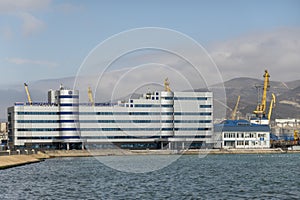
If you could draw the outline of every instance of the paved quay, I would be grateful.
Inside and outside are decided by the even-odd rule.
[[[39,152],[37,154],[25,155],[14,155],[0,156],[0,169],[4,169],[17,166],[28,164],[32,163],[39,162],[45,159],[50,158],[50,156],[46,154]]]
[[[27,164],[34,163],[42,161],[46,159],[58,157],[80,157],[103,156],[120,156],[143,155],[173,155],[171,154],[178,155],[182,154],[185,155],[208,155],[231,154],[272,154],[277,153],[281,154],[286,153],[300,153],[300,151],[285,151],[279,148],[277,149],[221,149],[223,150],[217,149],[183,150],[177,151],[179,150],[136,150],[114,149],[92,150],[58,150],[39,152],[37,154],[25,155],[14,155],[0,156],[0,170],[8,168]]]

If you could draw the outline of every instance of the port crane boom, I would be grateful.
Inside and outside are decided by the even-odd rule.
[[[269,82],[269,78],[270,76],[267,70],[265,70],[265,72],[263,76],[264,78],[263,92],[262,99],[260,103],[259,102],[255,111],[254,109],[254,113],[258,115],[265,115],[266,113],[266,105],[267,95],[267,91],[269,88],[270,87]]]
[[[238,96],[236,104],[231,114],[231,119],[234,120],[236,119],[237,111],[240,99],[240,96]]]
[[[29,104],[32,105],[32,102],[31,97],[29,91],[28,86],[25,82],[24,85],[27,96]]]
[[[270,123],[273,108],[275,107],[276,103],[276,97],[274,93],[272,93],[272,98],[269,109],[268,118],[268,119]]]

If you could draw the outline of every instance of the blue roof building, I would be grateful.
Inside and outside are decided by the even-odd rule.
[[[224,120],[223,122],[214,126],[215,137],[216,145],[215,147],[220,148],[238,148],[243,149],[247,148],[251,149],[262,148],[270,148],[270,126],[266,125],[253,124],[246,120]]]

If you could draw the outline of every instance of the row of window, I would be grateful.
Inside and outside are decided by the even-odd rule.
[[[59,112],[17,112],[17,115],[59,115]]]
[[[78,108],[79,104],[67,103],[62,103],[58,105],[62,107],[76,106],[77,106]]]
[[[76,112],[17,112],[18,115],[79,115],[77,114],[82,115],[173,115],[173,113],[171,112],[165,112],[161,113],[159,112],[78,112],[80,113]]]
[[[153,136],[143,136],[139,137],[133,136],[87,136],[83,137],[77,136],[39,136],[20,136],[16,138],[19,140],[54,140],[71,139],[127,139],[146,138],[211,138],[211,136],[206,136],[200,135],[192,136],[186,135],[188,136],[173,136],[175,137],[169,136],[162,136],[157,135]]]
[[[79,96],[77,95],[60,95],[59,98],[72,98],[79,99]]]
[[[170,120],[78,120],[80,121],[76,120],[17,120],[17,123],[77,123],[75,122],[84,123],[174,123],[210,123],[213,121],[211,120]]]
[[[211,116],[212,113],[210,112],[175,112],[174,115],[196,115],[207,116]]]
[[[17,131],[30,132],[38,132],[49,131],[47,132],[56,131],[98,131],[174,131],[207,131],[212,129],[210,128],[168,128],[79,128],[81,129],[75,128],[18,128]]]
[[[187,135],[183,136],[174,136],[174,138],[211,138],[211,136],[198,135],[192,136],[187,136],[189,135],[185,136]]]
[[[18,115],[78,115],[76,114],[83,115],[173,115],[173,112],[161,112],[163,113],[157,112],[78,112],[80,113],[76,112],[17,112]],[[210,116],[211,114],[211,112],[175,112],[174,115],[205,115]]]
[[[30,132],[37,132],[50,131],[48,132],[53,131],[76,131],[80,129],[74,128],[18,128],[17,131]]]
[[[134,107],[160,107],[160,104],[134,104]]]
[[[174,128],[175,131],[204,131],[213,130],[211,128]]]
[[[165,100],[207,100],[207,97],[165,97]]]
[[[17,139],[22,140],[48,140],[52,139],[50,140],[57,139],[57,140],[61,139],[59,140],[64,139],[80,139],[80,136],[21,136],[17,137]]]
[[[130,107],[173,107],[173,105],[168,104],[168,105],[152,104],[131,104]],[[73,106],[76,107],[77,105],[77,107],[81,104],[66,103],[62,103],[60,104],[59,105],[59,106],[64,107],[69,107]],[[213,106],[211,105],[199,105],[200,108],[210,108]]]
[[[167,104],[168,105],[154,104],[130,104],[133,105],[130,107],[134,107],[133,106],[136,107],[173,107],[173,105]]]
[[[262,145],[266,145],[266,141],[237,141],[236,145],[239,146],[251,146]],[[234,146],[235,144],[235,142],[233,141],[225,141],[224,144],[224,146]]]
[[[256,133],[224,133],[224,138],[256,138]]]

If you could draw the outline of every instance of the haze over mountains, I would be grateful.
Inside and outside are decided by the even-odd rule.
[[[271,93],[276,94],[276,106],[273,111],[272,118],[300,118],[300,80],[296,80],[294,81],[286,82],[270,81],[270,89],[268,93],[268,101],[267,105],[269,109],[269,103],[271,100]],[[229,117],[239,94],[241,97],[239,107],[238,109],[242,116],[252,112],[256,107],[258,99],[256,85],[262,85],[264,80],[244,77],[239,78],[235,78],[225,82],[224,83],[226,93],[227,117]],[[60,84],[73,88],[75,77],[67,77],[69,78],[41,80],[29,83],[29,88],[33,101],[38,102],[47,102],[47,91],[50,89],[58,89]],[[6,121],[6,112],[7,107],[11,106],[16,102],[26,102],[27,98],[22,84],[18,85],[8,85],[6,90],[0,90],[1,94],[0,99],[0,117],[1,121]],[[87,90],[88,84],[82,80],[83,84],[79,85],[80,95],[80,102],[87,102]],[[216,100],[214,103],[215,108],[224,107],[224,105],[219,104],[217,92],[219,88],[223,89],[223,84],[217,84],[210,87],[216,94],[214,94]],[[99,92],[96,96],[96,100],[102,101],[106,101],[110,99],[109,97],[103,97]],[[114,99],[124,98],[128,98],[128,95],[121,94]],[[218,113],[214,113],[214,117],[218,119]],[[203,91],[203,89],[195,89],[195,91]]]

